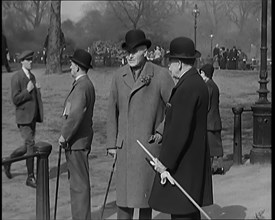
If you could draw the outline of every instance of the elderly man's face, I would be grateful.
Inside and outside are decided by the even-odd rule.
[[[180,74],[181,63],[180,60],[176,59],[170,59],[169,62],[168,66],[169,70],[170,73],[173,78],[178,78]]]
[[[127,51],[126,59],[127,59],[128,64],[132,67],[138,66],[145,58],[145,54],[147,50],[147,47],[144,45],[140,46],[139,46],[135,48],[135,49],[131,51]]]

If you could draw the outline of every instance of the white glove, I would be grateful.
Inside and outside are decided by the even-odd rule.
[[[161,184],[164,185],[166,183],[167,179],[168,179],[171,184],[174,185],[175,184],[174,179],[173,179],[168,171],[164,171],[160,176],[161,176]]]

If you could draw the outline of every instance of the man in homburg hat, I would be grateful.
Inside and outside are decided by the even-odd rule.
[[[82,49],[77,49],[70,58],[71,62],[71,74],[74,79],[71,90],[65,100],[63,112],[63,121],[59,143],[65,150],[68,172],[68,177],[70,185],[71,206],[72,218],[74,220],[91,220],[91,211],[89,169],[88,156],[91,150],[91,145],[93,137],[92,119],[95,100],[95,91],[94,86],[87,74],[88,70],[92,68],[91,64],[92,57],[88,52]]]
[[[213,81],[214,67],[212,64],[206,64],[201,67],[199,71],[201,75],[207,86],[209,94],[209,100],[207,120],[207,128],[208,142],[210,149],[211,165],[213,174],[224,174],[223,161],[222,156],[223,158],[223,151],[221,135],[222,125],[220,113],[219,108],[219,97],[220,95],[218,85]]]
[[[114,148],[117,154],[116,181],[116,201],[118,209],[117,219],[133,219],[134,208],[139,208],[139,219],[152,219],[152,210],[148,204],[148,200],[153,182],[154,172],[149,166],[145,159],[146,155],[137,143],[137,139],[147,143],[152,134],[161,124],[163,120],[165,108],[172,89],[174,87],[174,83],[167,69],[147,61],[145,56],[148,48],[151,46],[151,41],[147,39],[144,32],[139,29],[127,31],[122,47],[127,53],[127,64],[116,71],[113,76],[109,100],[107,123],[107,147]],[[148,145],[152,153],[159,156],[160,146],[160,134],[152,135],[152,140],[156,139],[155,143],[149,144]]]
[[[40,85],[36,81],[35,75],[31,72],[32,66],[32,61],[34,52],[30,50],[26,50],[20,54],[18,58],[22,65],[22,69],[18,71],[12,76],[11,83],[11,89],[12,101],[16,108],[15,112],[16,120],[17,125],[20,131],[21,135],[24,140],[24,145],[20,147],[13,151],[9,158],[13,158],[23,156],[25,153],[30,154],[34,153],[35,138],[36,122],[43,122],[43,109],[40,90]],[[34,158],[27,158],[26,161],[28,176],[26,181],[26,185],[35,188],[36,186],[36,180],[34,174]],[[9,178],[13,178],[10,172],[11,164],[8,164],[4,166],[6,176]]]
[[[177,84],[173,89],[169,101],[169,106],[166,111],[161,150],[159,158],[155,163],[155,168],[161,175],[156,174],[149,201],[149,205],[154,209],[164,213],[170,213],[172,219],[200,219],[200,212],[186,196],[176,187],[168,182],[163,185],[161,179],[165,180],[164,171],[168,171],[171,175],[195,201],[200,206],[209,205],[213,203],[212,183],[209,148],[207,144],[207,123],[208,91],[205,83],[194,66],[195,59],[201,56],[200,52],[196,50],[193,41],[186,37],[178,37],[171,41],[170,46],[170,51],[167,55],[169,58],[169,70],[174,78],[178,80]]]

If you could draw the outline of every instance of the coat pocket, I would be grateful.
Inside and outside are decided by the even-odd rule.
[[[123,139],[120,134],[118,134],[116,142],[116,147],[118,148],[122,148],[123,143]]]

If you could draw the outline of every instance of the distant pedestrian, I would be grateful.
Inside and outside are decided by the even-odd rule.
[[[93,115],[95,99],[95,91],[94,86],[87,74],[89,68],[92,68],[91,64],[92,58],[89,52],[82,49],[76,49],[72,57],[70,57],[71,63],[70,70],[71,68],[71,74],[74,80],[71,90],[65,100],[63,114],[63,120],[60,137],[58,141],[61,146],[65,149],[65,153],[68,171],[68,177],[70,185],[71,209],[73,220],[91,220],[91,190],[89,174],[89,164],[88,157],[91,150],[91,146],[93,137]]]
[[[222,125],[220,113],[219,108],[219,98],[220,94],[219,89],[217,85],[213,80],[214,68],[212,64],[207,64],[202,66],[199,71],[208,88],[209,98],[208,110],[207,119],[207,132],[208,142],[210,150],[211,164],[213,174],[224,174],[223,161],[223,151],[221,135]]]
[[[34,153],[36,122],[43,122],[43,108],[40,90],[40,84],[36,80],[35,75],[31,71],[32,67],[33,51],[28,50],[21,53],[18,58],[22,65],[22,69],[15,73],[12,77],[11,81],[11,85],[12,101],[16,108],[15,114],[16,118],[17,127],[19,128],[21,135],[24,141],[24,145],[18,148],[12,152],[10,156],[5,159],[20,157],[27,153],[27,155]],[[26,185],[31,187],[36,188],[36,179],[34,173],[34,157],[26,159],[26,163],[28,176],[26,181]],[[4,166],[6,176],[9,178],[13,178],[10,172],[11,164],[8,164]]]
[[[8,46],[6,37],[3,33],[2,36],[2,63],[1,67],[2,66],[4,65],[7,71],[8,72],[12,72],[10,66],[9,67],[9,62],[7,58],[7,57],[9,54]]]

